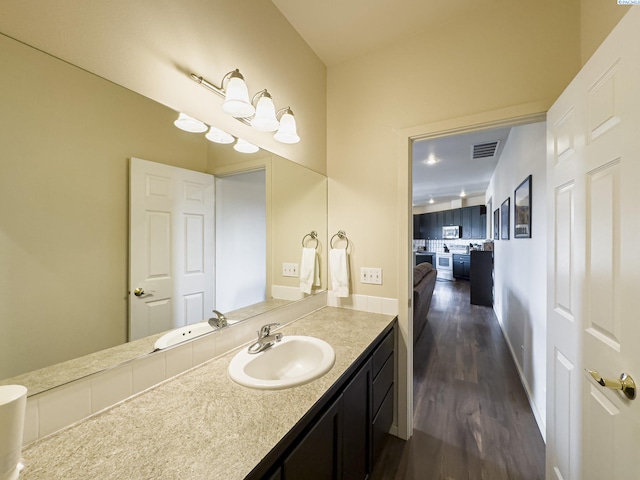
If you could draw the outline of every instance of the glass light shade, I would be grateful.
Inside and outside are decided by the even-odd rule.
[[[272,132],[277,130],[279,126],[279,123],[277,119],[274,105],[271,97],[267,94],[260,97],[257,103],[256,108],[255,116],[251,122],[252,127],[259,131],[266,132]]]
[[[246,84],[241,76],[231,76],[227,84],[225,95],[225,99],[222,105],[222,110],[226,113],[234,117],[243,118],[252,116],[255,112],[255,109],[250,102]]]
[[[205,136],[207,139],[215,143],[224,144],[229,144],[234,142],[234,137],[226,132],[223,131],[217,128],[212,126],[209,131]]]
[[[195,133],[199,133],[203,132],[207,130],[207,126],[202,122],[191,117],[181,112],[178,119],[174,123],[175,126],[184,131]]]
[[[241,153],[255,153],[259,151],[259,147],[239,138],[233,148],[237,151]]]
[[[300,138],[297,134],[296,122],[291,110],[287,110],[282,116],[280,120],[280,126],[277,132],[274,134],[274,138],[281,143],[292,144],[300,142]]]

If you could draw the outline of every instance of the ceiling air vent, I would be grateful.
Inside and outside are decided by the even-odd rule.
[[[500,141],[495,141],[491,142],[473,145],[472,158],[477,159],[493,157],[496,153]]]

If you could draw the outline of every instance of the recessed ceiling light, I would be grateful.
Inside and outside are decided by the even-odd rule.
[[[466,198],[466,194],[464,190],[462,190],[460,194],[460,197],[464,198],[465,196]]]
[[[433,204],[434,203],[434,199],[432,197],[429,201],[430,204]]]
[[[426,164],[427,165],[434,165],[440,161],[432,152],[427,159],[422,162]]]

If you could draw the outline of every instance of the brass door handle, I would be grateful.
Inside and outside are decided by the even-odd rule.
[[[622,373],[619,380],[613,379],[605,379],[596,371],[585,369],[597,383],[605,387],[617,390],[621,390],[628,399],[633,400],[636,398],[636,386],[632,377],[625,373]]]
[[[134,295],[138,297],[142,297],[144,296],[151,295],[156,292],[152,290],[151,290],[147,292],[141,287],[139,287],[134,290]]]

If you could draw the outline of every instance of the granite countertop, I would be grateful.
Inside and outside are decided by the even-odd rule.
[[[91,375],[120,364],[143,356],[153,351],[156,340],[168,332],[161,332],[141,339],[129,342],[33,371],[0,381],[0,385],[6,385],[17,384],[28,387],[29,396],[34,395],[86,376]],[[229,321],[241,321],[266,312],[290,303],[291,301],[273,298],[229,312],[225,314]]]
[[[21,479],[149,479],[243,479],[293,427],[393,320],[393,316],[329,307],[325,307],[280,329],[284,335],[310,335],[324,340],[332,345],[336,354],[336,364],[326,375],[310,383],[289,389],[273,391],[256,390],[237,385],[228,377],[227,366],[238,349],[225,354],[64,430],[33,443],[23,449],[25,468],[20,475]]]

